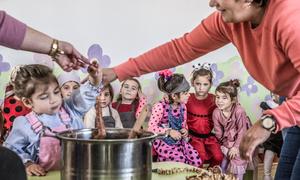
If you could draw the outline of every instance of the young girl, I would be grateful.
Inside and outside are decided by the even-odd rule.
[[[190,85],[182,74],[176,74],[170,75],[171,71],[166,70],[161,72],[158,81],[158,86],[161,91],[168,94],[168,98],[164,98],[161,102],[156,103],[153,107],[152,112],[148,126],[148,130],[159,134],[163,133],[167,134],[165,138],[161,140],[154,140],[153,147],[158,157],[157,158],[158,161],[174,161],[186,163],[197,167],[201,166],[202,162],[197,151],[188,143],[188,132],[186,122],[186,110],[185,103],[187,102],[189,95],[188,90],[189,92]]]
[[[143,94],[141,90],[141,86],[138,80],[134,78],[131,78],[126,80],[122,83],[119,96],[116,103],[115,101],[112,105],[113,109],[114,108],[118,111],[124,128],[132,128],[136,120],[141,112],[143,108],[147,103],[147,99],[146,98]]]
[[[122,122],[121,122],[119,114],[115,109],[111,107],[111,104],[114,94],[112,86],[109,84],[108,84],[104,86],[99,95],[100,96],[102,112],[105,127],[114,128],[123,128]],[[95,107],[92,107],[85,116],[84,119],[84,124],[86,128],[95,128],[95,123],[96,111]]]
[[[210,64],[206,63],[202,65],[200,64],[196,67],[194,66],[195,69],[192,74],[191,83],[194,88],[195,93],[191,93],[187,103],[187,123],[191,139],[190,143],[198,152],[202,161],[209,164],[212,167],[216,165],[220,165],[223,159],[223,154],[220,148],[220,145],[217,140],[214,134],[212,133],[213,127],[212,113],[216,107],[215,102],[215,95],[208,93],[211,87],[212,83],[212,72],[210,68]]]
[[[11,130],[13,123],[16,117],[20,116],[24,116],[30,112],[32,110],[31,109],[25,106],[20,99],[18,99],[15,95],[13,86],[12,82],[14,82],[16,77],[16,72],[18,68],[19,70],[19,66],[15,66],[12,70],[10,76],[10,80],[6,87],[5,91],[5,95],[2,109],[2,113],[3,117],[5,120],[3,126],[3,130],[1,138],[3,140],[5,140]]]
[[[52,74],[52,70],[46,66],[34,64],[36,65],[27,65],[20,67],[17,73],[14,85],[16,95],[19,97],[26,106],[33,110],[25,116],[18,116],[14,122],[12,130],[5,142],[4,145],[18,154],[21,158],[26,167],[27,175],[45,175],[46,171],[59,169],[60,161],[60,143],[58,139],[48,136],[53,135],[53,132],[59,132],[71,129],[76,129],[83,128],[83,124],[82,119],[84,114],[94,105],[98,90],[100,88],[101,72],[97,64],[89,66],[90,81],[80,87],[80,91],[75,91],[69,99],[63,101],[56,77]]]
[[[237,99],[238,92],[237,88],[240,86],[239,81],[236,79],[221,83],[216,89],[216,103],[217,107],[213,113],[213,118],[215,134],[221,145],[221,147],[224,157],[221,167],[224,172],[229,172],[233,174],[240,180],[242,180],[247,167],[247,161],[242,159],[239,154],[239,147],[242,137],[246,131],[250,126],[250,122],[244,110],[238,102]]]
[[[63,98],[66,99],[71,97],[72,92],[80,87],[80,77],[74,72],[62,72],[57,78],[61,91]]]

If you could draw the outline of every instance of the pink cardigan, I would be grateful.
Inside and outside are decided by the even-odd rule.
[[[214,128],[215,134],[219,142],[222,146],[224,146],[229,149],[233,147],[239,148],[240,143],[243,136],[249,127],[250,126],[248,117],[247,116],[243,108],[238,104],[232,108],[231,115],[227,118],[223,115],[221,110],[217,108],[214,110],[213,115]]]
[[[26,31],[26,26],[25,24],[10,16],[5,12],[4,11],[0,11],[0,45],[16,49],[20,49],[20,47],[24,39]]]

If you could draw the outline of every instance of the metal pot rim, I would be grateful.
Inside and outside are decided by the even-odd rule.
[[[85,132],[89,132],[97,129],[94,129],[85,128],[83,129],[79,129],[70,131],[66,131],[58,133],[56,135],[59,139],[63,140],[81,142],[91,142],[95,143],[99,142],[104,143],[120,143],[125,142],[123,143],[131,142],[150,141],[151,141],[157,137],[158,135],[152,132],[148,131],[144,131],[144,133],[148,133],[150,134],[149,136],[133,139],[79,139],[75,137],[66,137],[66,135],[72,133]],[[125,131],[129,131],[132,129],[126,128],[106,128],[107,131],[115,131],[120,130]]]

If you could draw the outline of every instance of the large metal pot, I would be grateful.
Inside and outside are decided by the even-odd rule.
[[[152,145],[151,141],[158,136],[151,132],[144,132],[138,139],[127,139],[129,133],[131,129],[116,129],[112,128],[110,129],[106,129],[107,135],[106,139],[91,139],[92,133],[97,129],[83,129],[58,133],[57,136],[61,140],[62,148],[62,155],[61,180],[90,180],[94,179],[113,180],[151,180],[152,162]]]

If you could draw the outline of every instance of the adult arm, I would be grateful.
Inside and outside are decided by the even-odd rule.
[[[53,38],[28,26],[14,18],[10,16],[4,11],[0,11],[0,45],[15,49],[22,50],[44,54],[48,54],[52,46]],[[58,41],[58,46],[60,50],[64,51],[64,54],[57,54],[56,58],[56,62],[61,66],[63,70],[70,71],[73,69],[78,69],[85,66],[84,63],[88,63],[88,59],[82,55],[74,48],[72,44],[64,41]]]
[[[144,74],[156,71],[173,67],[186,63],[194,59],[223,46],[230,42],[229,38],[225,35],[224,28],[224,23],[220,15],[216,12],[211,15],[207,18],[202,21],[202,23],[189,33],[187,33],[182,37],[171,41],[149,51],[135,58],[131,58],[126,62],[122,64],[117,66],[113,69],[117,76],[120,81],[121,81],[129,77],[135,77]]]
[[[298,5],[295,11],[286,18],[283,16],[278,20],[278,24],[280,24],[278,32],[276,39],[278,43],[277,47],[281,47],[281,49],[284,53],[286,59],[290,61],[295,69],[300,73],[300,55],[299,51],[300,45],[300,33],[296,33],[300,31],[300,23],[294,23],[298,21],[300,15],[299,11],[300,9]],[[290,89],[290,92],[294,92],[292,96],[288,97],[286,101],[278,107],[265,111],[264,114],[270,114],[275,118],[277,126],[276,129],[277,132],[287,127],[295,126],[296,125],[300,125],[300,101],[299,82],[292,87],[285,87],[285,83],[280,86]]]
[[[0,45],[15,49],[20,49],[25,36],[27,26],[23,23],[14,18],[9,15],[4,11],[0,11]]]

